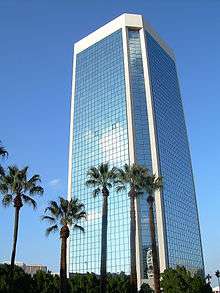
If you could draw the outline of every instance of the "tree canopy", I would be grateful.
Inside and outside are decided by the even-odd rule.
[[[193,275],[183,267],[177,266],[176,269],[170,268],[166,269],[161,275],[162,279],[161,280],[161,287],[163,288],[164,292],[165,293],[210,293],[213,291],[212,290],[209,284],[206,284],[205,279],[203,279],[200,275],[196,274]]]

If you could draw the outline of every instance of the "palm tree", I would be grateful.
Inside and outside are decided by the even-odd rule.
[[[217,276],[218,282],[219,290],[220,292],[220,279],[219,281],[220,277],[220,272],[218,269],[215,273],[216,278]]]
[[[136,259],[136,213],[135,202],[137,197],[141,192],[141,187],[142,177],[146,175],[146,169],[138,164],[134,164],[130,166],[127,164],[125,164],[122,169],[118,169],[117,175],[116,186],[116,191],[118,192],[129,189],[128,195],[130,199],[130,239],[131,261],[131,271],[130,282],[131,292],[137,292],[137,282]]]
[[[149,218],[150,231],[151,241],[152,257],[153,261],[153,265],[154,281],[155,293],[159,293],[160,291],[160,273],[158,257],[157,247],[155,230],[154,213],[154,204],[155,200],[154,195],[155,191],[161,188],[162,186],[162,177],[157,177],[154,175],[148,175],[143,178],[142,186],[144,191],[146,191],[147,195],[147,200],[149,212],[148,214]]]
[[[102,216],[101,251],[101,255],[100,278],[100,292],[105,293],[107,289],[107,272],[106,268],[107,264],[107,236],[108,214],[108,203],[109,189],[112,188],[113,183],[116,177],[116,167],[110,168],[108,163],[102,163],[97,167],[91,167],[87,174],[87,178],[86,185],[94,188],[93,193],[94,198],[101,193],[103,197]]]
[[[4,157],[4,156],[8,155],[8,154],[5,148],[1,145],[1,140],[0,143],[0,156]]]
[[[8,153],[5,148],[1,145],[1,140],[0,142],[0,157],[4,157],[8,155]],[[0,175],[4,174],[4,170],[2,166],[0,164]]]
[[[40,195],[43,194],[43,188],[39,185],[38,185],[41,181],[39,175],[35,175],[28,179],[28,167],[23,167],[25,168],[19,170],[17,166],[9,166],[5,172],[0,177],[0,192],[3,196],[2,201],[3,205],[6,207],[12,204],[14,205],[15,211],[14,229],[13,244],[11,259],[11,283],[13,283],[14,265],[15,261],[18,232],[19,220],[20,210],[24,203],[30,204],[33,208],[36,208],[36,201],[32,197],[36,195]]]
[[[212,277],[209,273],[205,278],[208,282],[209,285],[211,283],[211,279]]]
[[[46,220],[52,225],[46,229],[46,235],[48,236],[51,232],[55,232],[60,228],[61,247],[60,266],[60,293],[67,293],[67,265],[66,261],[67,253],[67,240],[69,236],[69,226],[73,229],[78,229],[84,232],[84,228],[78,224],[79,221],[86,218],[86,213],[84,210],[84,204],[80,203],[76,198],[69,201],[59,196],[59,204],[55,201],[50,201],[49,206],[45,210],[45,214],[41,219]]]

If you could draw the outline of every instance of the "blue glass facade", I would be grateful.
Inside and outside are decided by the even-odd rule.
[[[126,105],[124,66],[122,39],[121,29],[91,46],[76,56],[76,74],[74,104],[74,124],[73,147],[72,170],[72,196],[75,196],[85,203],[88,216],[87,222],[83,224],[86,232],[72,231],[70,238],[69,273],[80,272],[78,273],[92,272],[99,273],[100,269],[101,222],[101,217],[102,197],[93,198],[92,191],[85,186],[86,176],[88,169],[92,166],[96,166],[102,162],[110,162],[111,165],[121,166],[125,163],[129,163],[128,148],[128,139]],[[119,272],[123,271],[129,273],[130,268],[129,231],[129,200],[126,192],[118,194],[112,189],[109,196],[108,239],[107,271],[111,272]]]
[[[203,270],[203,260],[196,200],[189,148],[183,109],[179,88],[175,62],[155,40],[150,34],[146,32],[146,37],[152,93],[157,137],[157,143],[161,176],[164,178],[163,199],[166,231],[167,245],[168,265],[174,267],[177,265],[181,265],[193,270]]]
[[[124,57],[122,35],[122,28],[116,31],[85,49],[76,55],[75,83],[73,123],[72,160],[72,195],[85,203],[88,219],[83,225],[86,232],[71,231],[69,246],[69,273],[80,273],[93,272],[99,274],[100,268],[101,228],[102,196],[93,199],[92,190],[85,187],[86,173],[91,166],[96,166],[102,162],[109,162],[111,166],[121,167],[130,160],[128,137],[129,126],[133,128],[134,140],[134,153],[135,161],[152,171],[152,161],[148,117],[147,100],[152,94],[153,112],[155,125],[159,170],[164,179],[164,185],[162,197],[162,203],[164,218],[165,245],[167,266],[183,265],[190,269],[203,270],[203,261],[196,201],[189,148],[182,104],[178,83],[175,62],[149,33],[145,32],[151,92],[146,92],[140,35],[140,31],[133,28],[127,28],[128,64],[131,99],[132,125],[128,125],[126,87]],[[108,245],[107,272],[121,272],[130,273],[130,204],[127,192],[117,194],[114,190],[110,190],[108,224]],[[152,271],[148,270],[151,261],[150,257],[151,247],[146,194],[137,199],[140,248],[140,265],[141,279],[152,278]]]

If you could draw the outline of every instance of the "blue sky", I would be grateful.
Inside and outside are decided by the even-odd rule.
[[[24,207],[22,211],[19,234],[17,260],[29,263],[40,263],[48,265],[51,270],[59,271],[59,234],[46,238],[44,234],[45,226],[39,219],[47,201],[61,195],[66,196],[67,188],[67,174],[71,80],[73,44],[80,39],[120,14],[126,12],[142,14],[175,51],[192,157],[199,210],[204,254],[207,272],[211,273],[220,267],[220,258],[219,249],[220,235],[219,230],[220,182],[218,175],[220,140],[219,124],[220,92],[219,72],[220,64],[220,43],[219,38],[220,28],[220,1],[156,1],[136,0],[82,1],[67,0],[63,1],[53,0],[0,0],[0,138],[11,154],[5,164],[15,163],[20,167],[29,165],[31,174],[36,173],[41,174],[46,193],[39,202],[39,209],[34,214],[30,208]],[[0,260],[10,260],[14,210],[0,208],[0,239],[1,245]]]

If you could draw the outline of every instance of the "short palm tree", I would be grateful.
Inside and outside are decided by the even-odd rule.
[[[7,170],[0,177],[0,192],[3,196],[2,201],[3,205],[6,207],[13,204],[15,209],[14,234],[13,239],[13,246],[11,258],[11,282],[13,282],[14,265],[15,261],[17,240],[18,236],[18,231],[20,210],[24,203],[28,203],[34,208],[36,208],[36,201],[32,198],[36,195],[40,195],[43,194],[43,188],[39,184],[41,181],[39,175],[35,175],[28,179],[28,167],[23,167],[25,168],[19,170],[17,166],[9,166]]]
[[[220,291],[220,272],[218,269],[215,273],[216,278],[217,276],[219,289]]]
[[[0,157],[4,157],[8,155],[8,153],[5,148],[1,145],[1,140],[0,142]],[[4,174],[4,170],[2,166],[0,164],[0,175]]]
[[[67,255],[67,240],[69,236],[69,226],[72,229],[78,229],[84,232],[84,228],[78,224],[79,221],[86,218],[86,213],[84,209],[84,204],[80,203],[78,199],[72,199],[69,201],[59,196],[59,202],[54,201],[50,201],[49,206],[45,210],[45,214],[41,219],[46,220],[52,225],[46,229],[46,234],[47,236],[52,232],[58,231],[60,227],[61,248],[60,265],[60,293],[67,293],[67,265],[66,261]]]
[[[116,191],[118,192],[129,189],[128,193],[130,200],[130,239],[131,261],[131,273],[130,280],[131,292],[137,292],[137,281],[136,258],[136,213],[135,202],[138,195],[141,194],[141,187],[142,177],[146,175],[146,169],[140,165],[136,164],[131,165],[125,164],[122,169],[118,169],[117,175],[116,186]]]
[[[149,218],[150,231],[151,241],[152,256],[153,262],[154,284],[155,293],[159,293],[160,291],[160,271],[159,267],[158,254],[157,247],[155,230],[154,213],[154,204],[155,200],[154,195],[155,191],[161,188],[162,188],[162,177],[156,177],[156,175],[151,175],[147,174],[144,178],[142,184],[143,184],[142,188],[147,194],[147,200],[149,212],[148,214]]]
[[[102,223],[101,246],[101,256],[100,277],[100,292],[105,293],[107,289],[107,268],[106,270],[107,262],[107,236],[108,214],[108,203],[109,189],[111,189],[114,181],[116,177],[116,167],[110,168],[109,163],[102,163],[97,167],[91,167],[87,174],[86,186],[94,188],[93,193],[94,198],[101,193],[103,197],[102,216]]]
[[[209,285],[211,283],[211,279],[212,277],[209,273],[208,276],[207,274],[205,278],[208,282]]]

